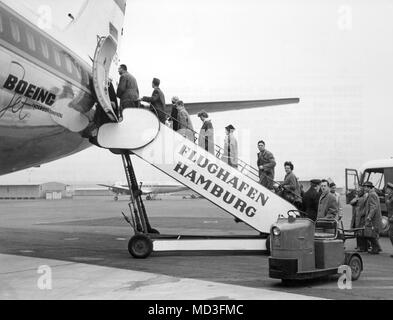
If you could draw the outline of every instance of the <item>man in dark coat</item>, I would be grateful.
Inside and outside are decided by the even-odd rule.
[[[216,153],[215,152],[214,133],[214,128],[212,122],[209,118],[209,116],[207,112],[206,111],[202,111],[198,113],[198,116],[203,123],[203,125],[200,131],[200,133],[198,143],[200,147],[209,152],[212,154]]]
[[[117,90],[117,97],[120,98],[120,104],[119,115],[121,119],[123,116],[123,110],[129,108],[135,108],[139,107],[139,90],[138,85],[136,80],[127,70],[127,66],[122,64],[119,68],[120,79],[119,84]]]
[[[374,235],[368,239],[371,245],[371,249],[370,254],[378,254],[382,251],[379,242],[379,234],[381,230],[382,221],[382,217],[381,208],[379,197],[375,191],[373,183],[367,182],[363,185],[366,195],[367,193],[365,206],[366,218],[366,228],[371,226],[374,230]]]
[[[319,201],[318,212],[317,219],[338,219],[339,210],[338,205],[338,204],[335,197],[330,191],[330,183],[326,180],[322,180],[321,186],[322,194],[322,195]]]
[[[165,97],[161,89],[159,88],[161,83],[159,79],[154,78],[152,84],[153,89],[154,89],[153,93],[151,97],[143,97],[142,101],[150,103],[154,109],[153,111],[156,113],[161,123],[165,124],[167,119],[165,112],[166,103],[165,102]]]
[[[258,146],[259,150],[257,163],[259,171],[260,183],[262,185],[271,191],[273,189],[275,174],[276,161],[273,155],[270,151],[266,150],[264,141],[259,141]]]
[[[389,229],[389,236],[393,246],[393,185],[392,183],[388,183],[386,189],[387,194],[386,195],[386,203],[388,214],[390,228]],[[393,255],[390,256],[393,258]]]
[[[308,218],[314,221],[318,220],[317,219],[318,210],[319,202],[321,195],[320,190],[321,180],[316,179],[311,181],[311,186],[309,190],[304,194],[303,199],[303,210],[307,215]]]

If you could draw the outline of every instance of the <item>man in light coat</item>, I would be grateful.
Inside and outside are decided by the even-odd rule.
[[[237,140],[234,135],[234,133],[235,129],[233,125],[230,125],[225,128],[226,130],[226,136],[224,146],[224,154],[222,158],[223,161],[232,167],[237,169],[238,167],[238,144]]]
[[[318,213],[318,219],[338,219],[339,210],[337,202],[335,197],[330,191],[329,182],[326,180],[322,180],[321,186],[322,194],[322,195],[319,202]]]
[[[379,234],[381,230],[382,224],[382,217],[380,201],[378,196],[375,190],[372,182],[367,182],[362,185],[366,194],[365,210],[366,214],[366,227],[372,227],[375,233],[373,237],[368,238],[371,245],[371,249],[370,254],[379,254],[382,250],[379,243]]]
[[[191,118],[184,105],[184,101],[178,101],[176,105],[177,105],[178,115],[178,123],[179,127],[178,132],[180,134],[191,141],[194,142],[195,137],[193,124],[192,123]]]

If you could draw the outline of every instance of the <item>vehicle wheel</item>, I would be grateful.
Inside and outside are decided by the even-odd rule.
[[[152,197],[151,196],[147,196],[146,199],[147,201],[151,201],[152,199]]]
[[[119,197],[117,195],[115,198],[114,196],[114,201],[119,201]]]
[[[382,229],[380,235],[384,237],[387,237],[389,235],[390,225],[388,218],[389,217],[383,216],[382,219]]]
[[[134,258],[139,259],[145,259],[150,256],[153,251],[153,243],[151,239],[147,236],[142,234],[132,237],[129,243],[128,248],[129,252]]]
[[[272,254],[271,253],[271,236],[269,235],[266,240],[266,246],[268,255]]]
[[[362,263],[361,259],[357,256],[352,256],[348,264],[351,269],[352,273],[352,281],[354,281],[358,280],[361,274],[362,270]]]

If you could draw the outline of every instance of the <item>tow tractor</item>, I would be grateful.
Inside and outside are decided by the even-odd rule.
[[[284,283],[296,280],[308,280],[326,277],[332,275],[337,275],[342,267],[348,266],[350,268],[352,281],[358,280],[363,270],[363,262],[361,257],[358,253],[345,250],[345,242],[346,240],[355,238],[355,232],[361,229],[344,230],[342,221],[322,219],[315,222],[306,218],[302,218],[301,212],[297,211],[289,211],[287,217],[281,215],[276,223],[271,227],[271,256],[269,259],[269,277],[275,279],[281,279]]]

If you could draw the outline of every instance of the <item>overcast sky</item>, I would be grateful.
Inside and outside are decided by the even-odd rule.
[[[236,127],[243,158],[255,164],[257,140],[265,139],[268,149],[274,153],[278,162],[277,181],[284,177],[283,163],[289,159],[295,163],[295,172],[301,180],[328,177],[343,185],[345,167],[358,167],[368,160],[393,157],[393,151],[387,139],[391,136],[393,90],[393,3],[389,1],[280,1],[244,0],[206,1],[177,1],[139,0],[128,2],[124,39],[120,55],[138,81],[142,95],[150,95],[152,77],[159,77],[168,100],[175,95],[188,102],[199,101],[240,100],[298,97],[302,100],[299,105],[238,112],[229,112],[211,115],[216,131],[218,144],[222,144],[223,127],[231,123]],[[79,154],[42,167],[0,178],[0,183],[39,183],[49,181],[59,181],[69,183],[88,183],[125,181],[120,159],[106,151],[93,148]],[[170,179],[138,161],[139,179],[146,181],[169,181]],[[194,118],[194,125],[199,131],[200,121]]]

